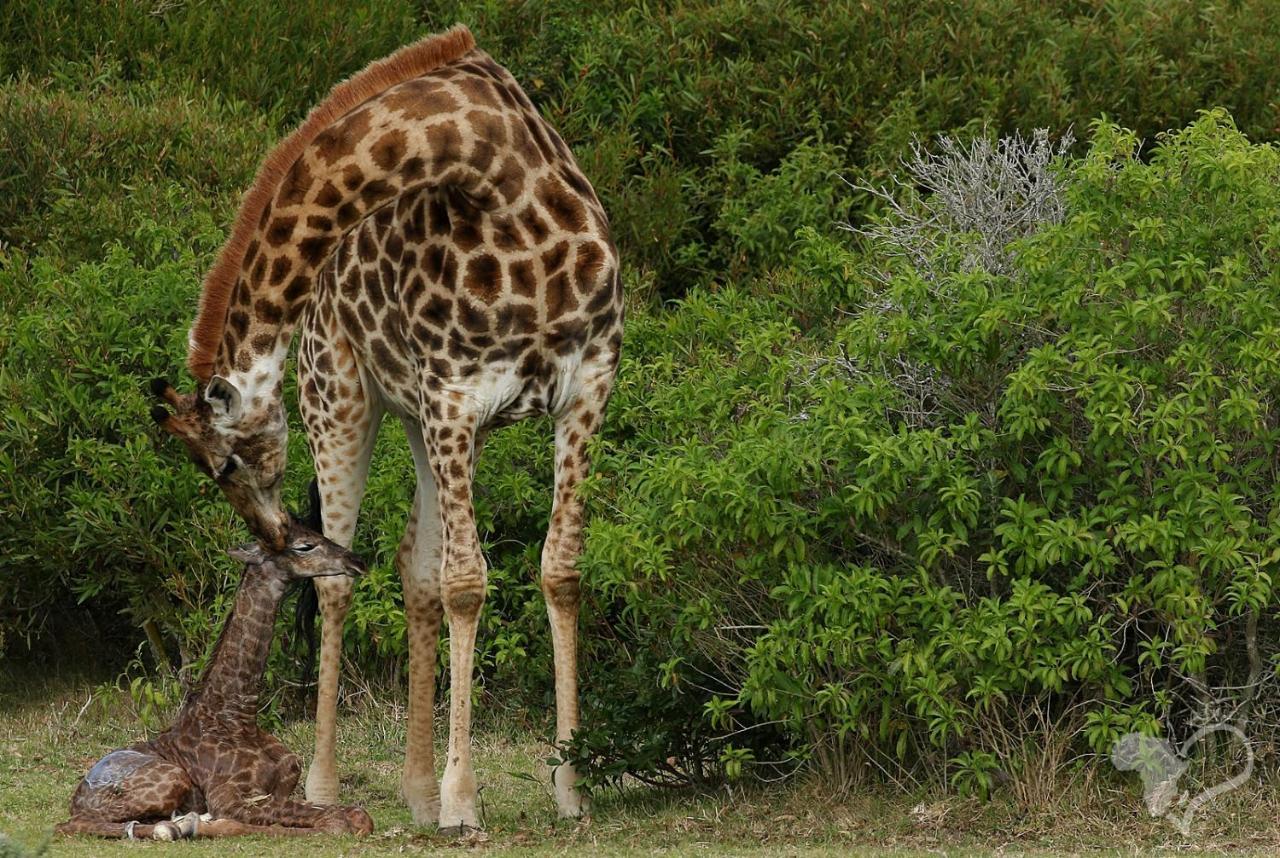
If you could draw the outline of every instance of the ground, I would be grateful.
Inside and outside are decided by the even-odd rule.
[[[1274,851],[1280,844],[1277,791],[1260,785],[1221,798],[1184,839],[1165,821],[1145,818],[1136,786],[1121,784],[1078,790],[1037,812],[998,798],[989,803],[943,795],[906,797],[868,790],[836,801],[816,782],[801,780],[784,786],[727,788],[708,793],[630,788],[597,796],[592,818],[576,823],[557,820],[549,790],[534,778],[548,750],[525,730],[489,726],[480,732],[476,754],[487,832],[461,841],[415,828],[397,795],[404,712],[400,703],[379,704],[357,698],[349,703],[341,727],[339,753],[345,798],[365,805],[378,827],[372,837],[271,840],[253,838],[166,845],[58,838],[46,854],[57,856],[122,855],[140,849],[223,855],[287,856],[344,855],[410,855],[458,849],[495,855],[638,855],[1065,854],[1139,854],[1189,849],[1201,853]],[[120,703],[124,696],[87,683],[42,683],[40,687],[0,689],[0,834],[29,847],[39,847],[53,825],[65,818],[67,801],[79,777],[99,756],[144,734],[133,708]],[[299,720],[277,731],[288,745],[305,753],[312,745],[311,723]],[[0,856],[10,855],[0,839]]]

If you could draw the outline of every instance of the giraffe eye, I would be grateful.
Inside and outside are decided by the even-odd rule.
[[[311,543],[302,543],[294,547],[293,552],[301,554],[310,552],[315,549],[316,545]]]
[[[233,455],[227,459],[222,468],[218,474],[218,479],[225,479],[232,475],[238,468],[240,464],[239,458]]]

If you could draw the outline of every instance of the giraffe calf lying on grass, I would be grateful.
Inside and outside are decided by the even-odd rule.
[[[284,551],[268,554],[255,543],[228,552],[245,565],[233,609],[224,625],[209,666],[185,700],[172,726],[155,738],[106,755],[83,778],[71,799],[71,819],[56,828],[59,833],[135,839],[175,840],[184,837],[219,837],[245,834],[302,835],[321,832],[368,834],[374,829],[370,816],[360,807],[335,805],[322,807],[290,799],[301,773],[301,759],[257,724],[258,701],[278,608],[289,581],[338,575],[358,576],[365,568],[359,557],[294,521]]]

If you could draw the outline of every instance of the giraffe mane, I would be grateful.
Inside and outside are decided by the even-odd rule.
[[[188,368],[201,383],[208,383],[225,327],[230,299],[248,248],[263,212],[274,197],[280,184],[308,144],[336,120],[364,102],[399,84],[427,73],[458,58],[475,47],[474,37],[465,25],[457,25],[444,32],[426,37],[368,65],[357,74],[334,86],[327,97],[311,110],[304,122],[267,155],[243,198],[229,237],[203,281],[198,313],[189,335]]]

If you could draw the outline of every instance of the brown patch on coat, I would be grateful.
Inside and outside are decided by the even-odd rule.
[[[356,75],[335,87],[324,101],[313,109],[301,126],[281,143],[266,157],[242,203],[228,239],[203,284],[198,315],[192,328],[188,367],[199,381],[206,382],[210,378],[226,321],[231,294],[246,259],[246,252],[254,231],[275,198],[286,174],[315,140],[342,117],[370,98],[455,60],[475,48],[474,38],[465,27],[455,27],[447,32],[426,38],[372,64]]]

